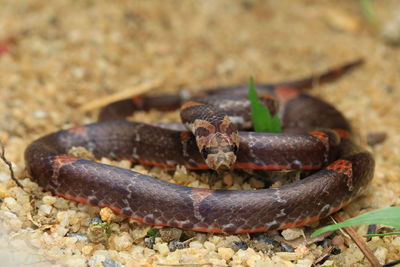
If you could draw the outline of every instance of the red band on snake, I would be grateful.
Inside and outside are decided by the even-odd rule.
[[[179,108],[186,100],[176,95],[153,97],[143,97],[116,102],[104,108],[99,116],[102,122],[81,126],[47,135],[35,141],[26,149],[25,156],[27,168],[33,180],[46,190],[68,199],[102,207],[109,207],[118,213],[148,224],[175,227],[197,231],[220,233],[241,233],[258,232],[304,225],[325,217],[346,205],[359,195],[373,177],[374,161],[370,153],[363,150],[350,139],[350,125],[341,113],[328,103],[301,92],[304,88],[310,87],[315,81],[324,82],[334,79],[362,62],[356,61],[317,76],[291,82],[256,86],[260,95],[271,95],[280,102],[277,108],[268,97],[264,98],[271,111],[280,115],[283,123],[284,133],[278,134],[239,132],[239,147],[232,168],[244,168],[266,170],[313,170],[312,174],[299,181],[276,188],[253,190],[216,190],[193,188],[168,183],[149,176],[124,169],[68,156],[68,150],[73,147],[84,147],[96,157],[107,157],[116,159],[129,158],[138,163],[170,167],[182,165],[189,169],[204,169],[208,167],[199,150],[194,136],[189,133],[146,124],[119,120],[137,110],[148,110],[152,108],[163,110]],[[207,90],[205,96],[192,99],[198,102],[206,102],[225,112],[241,127],[248,127],[245,119],[238,119],[248,116],[248,101],[238,102],[235,95],[242,95],[246,86]],[[229,110],[230,101],[237,103],[235,111]],[[228,133],[227,123],[223,122],[219,128]],[[198,130],[199,135],[206,135],[205,130]],[[192,107],[193,102],[184,108]]]

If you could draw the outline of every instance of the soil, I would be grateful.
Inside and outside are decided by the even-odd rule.
[[[321,264],[339,266],[368,266],[368,261],[348,237],[339,235],[333,241],[336,251],[325,253],[323,244],[300,245],[294,250],[259,249],[255,246],[247,248],[234,248],[231,244],[251,243],[254,237],[196,234],[182,243],[184,248],[173,251],[165,238],[145,239],[149,227],[129,221],[99,209],[61,199],[42,191],[25,175],[23,155],[24,150],[30,142],[47,133],[96,120],[98,109],[84,112],[79,108],[91,101],[156,80],[162,82],[148,93],[155,94],[178,92],[184,89],[196,91],[211,87],[246,83],[251,74],[257,82],[274,82],[303,77],[358,58],[365,58],[366,64],[340,79],[325,85],[315,85],[311,93],[331,102],[349,118],[357,135],[358,141],[374,154],[376,165],[375,177],[363,197],[343,210],[346,218],[370,210],[390,206],[400,206],[400,48],[395,46],[400,34],[399,11],[397,0],[385,0],[372,2],[376,20],[371,22],[363,13],[362,1],[273,0],[265,1],[257,0],[115,1],[11,1],[3,0],[0,6],[0,139],[5,145],[6,155],[25,191],[21,190],[11,179],[7,165],[0,162],[1,233],[0,256],[3,266],[140,266],[203,264],[207,266],[308,266]],[[369,240],[368,244],[383,264],[400,258],[400,237],[391,236]],[[188,178],[187,184],[193,186],[207,186],[207,177],[179,168],[172,174],[161,169],[136,166],[135,169],[166,180]],[[96,227],[87,221],[97,216],[109,221],[108,235],[96,240]],[[134,117],[142,121],[173,120],[179,116],[152,112],[139,114]],[[376,133],[384,133],[388,136],[384,142],[372,146],[367,144],[368,138]],[[131,167],[127,162],[112,162],[102,158],[102,162]],[[367,226],[358,228],[359,234],[365,234]],[[280,236],[281,232],[274,232],[267,236]],[[253,187],[240,184],[240,188]]]

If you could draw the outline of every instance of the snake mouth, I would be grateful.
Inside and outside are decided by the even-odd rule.
[[[236,155],[232,152],[225,152],[220,150],[216,153],[208,154],[206,160],[205,160],[207,164],[211,169],[216,170],[229,170],[235,162],[236,160]]]

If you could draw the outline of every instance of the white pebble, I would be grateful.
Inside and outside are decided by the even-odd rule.
[[[96,255],[93,255],[90,259],[89,258],[88,265],[92,267],[93,266],[104,266],[102,265],[105,260],[106,260],[106,256],[104,255],[94,254]]]
[[[334,261],[330,260],[325,260],[327,261],[323,262],[321,266],[333,266],[334,265]]]
[[[278,265],[276,265],[269,259],[265,259],[263,260],[256,260],[254,263],[254,267],[263,267],[276,266]]]
[[[131,237],[128,233],[125,232],[121,234],[113,237],[111,243],[116,250],[121,251],[125,251],[131,249],[133,241]]]
[[[154,250],[157,250],[162,256],[166,256],[169,252],[169,249],[167,243],[156,243],[154,246]],[[146,250],[145,251],[146,253]]]
[[[45,214],[47,215],[51,213],[52,209],[52,206],[45,204],[43,204],[39,206],[39,210]]]
[[[282,231],[282,236],[283,236],[285,240],[293,240],[298,238],[303,235],[303,231],[301,229],[297,228],[290,228],[292,229],[287,229]]]
[[[300,259],[302,260],[298,260],[297,264],[294,266],[299,267],[311,267],[313,264],[313,260],[309,259]]]
[[[216,248],[215,244],[212,243],[208,241],[205,241],[203,245],[206,249],[210,251],[214,251]]]
[[[62,240],[64,240],[65,245],[70,246],[75,245],[77,243],[78,239],[77,237],[66,237]]]
[[[392,245],[399,247],[400,250],[400,237],[395,237],[392,242]]]
[[[6,197],[4,200],[4,203],[7,207],[8,208],[13,212],[17,213],[19,213],[17,212],[21,210],[21,207],[14,198],[10,197]]]
[[[37,110],[33,112],[33,116],[37,118],[45,118],[47,115],[47,113],[42,110]]]
[[[2,172],[1,174],[0,172],[0,182],[4,182],[10,180],[10,175],[7,174]]]
[[[378,260],[381,264],[385,264],[386,258],[387,258],[388,250],[387,248],[383,247],[378,247],[374,252],[374,254]]]
[[[68,212],[64,211],[59,211],[56,216],[57,220],[61,226],[65,226],[69,225],[69,217]]]
[[[10,228],[14,231],[17,231],[21,229],[22,227],[22,222],[18,219],[12,219],[14,220],[10,220],[8,223],[10,224]]]
[[[57,199],[56,197],[52,196],[44,196],[42,199],[43,203],[48,205],[52,205],[56,203]]]
[[[87,245],[83,247],[82,248],[81,250],[84,255],[89,255],[93,250],[93,246],[91,245]]]
[[[227,248],[221,247],[219,248],[218,249],[218,253],[221,258],[227,261],[231,259],[235,252],[230,248]]]
[[[190,242],[189,245],[190,248],[195,248],[199,249],[204,247],[203,246],[202,243],[201,243],[197,241],[192,241],[194,242]]]
[[[65,266],[71,267],[80,266],[87,266],[86,261],[85,257],[84,257],[80,255],[74,255],[67,257],[67,258],[65,262],[64,261]]]
[[[291,261],[300,259],[303,256],[299,253],[293,252],[277,252],[276,255],[281,258],[285,260]]]
[[[61,236],[65,236],[69,230],[61,226],[59,226],[56,228],[56,232]]]
[[[18,218],[17,215],[11,212],[5,211],[0,211],[0,214],[5,216],[9,218],[10,219],[16,219]]]

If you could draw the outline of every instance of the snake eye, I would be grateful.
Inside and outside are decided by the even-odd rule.
[[[205,160],[206,159],[209,153],[208,152],[206,148],[203,148],[201,151],[202,156]]]
[[[237,145],[233,145],[233,152],[236,154],[238,150],[238,146]]]

